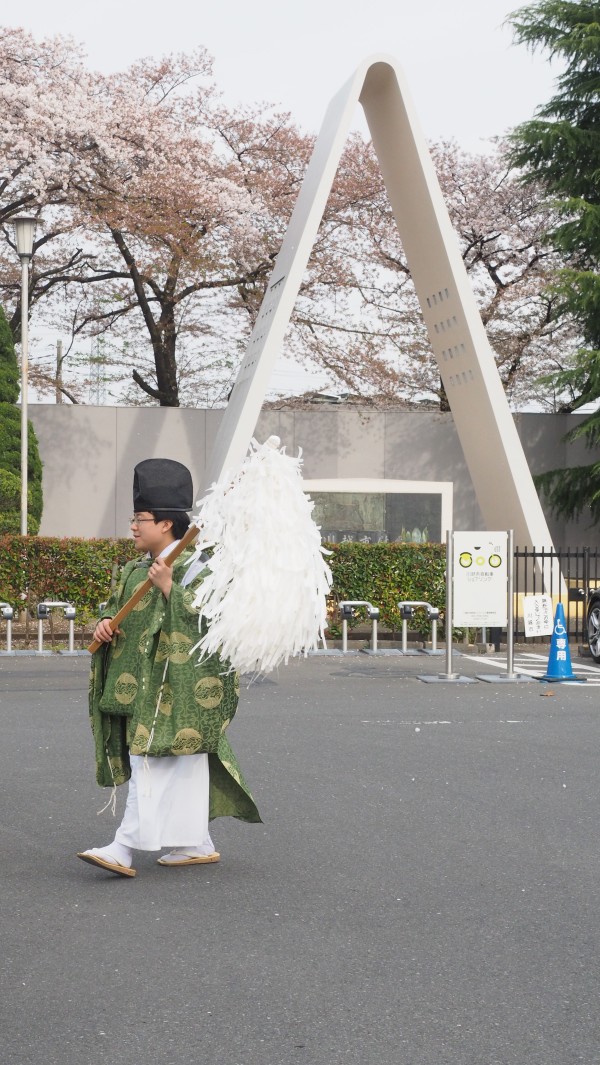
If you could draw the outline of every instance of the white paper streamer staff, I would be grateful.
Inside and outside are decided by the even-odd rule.
[[[200,619],[209,623],[197,646],[203,656],[217,652],[240,672],[269,672],[293,656],[315,648],[326,627],[326,597],[331,585],[331,572],[325,561],[320,532],[312,517],[314,503],[304,494],[301,473],[301,451],[296,459],[286,455],[278,437],[270,437],[262,446],[252,439],[248,455],[238,473],[216,482],[200,502],[195,524],[203,527],[203,542],[196,547],[197,552],[213,546],[213,555],[207,563],[209,573],[198,590],[195,602]]]

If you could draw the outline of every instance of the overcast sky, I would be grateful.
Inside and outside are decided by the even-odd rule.
[[[510,13],[521,5],[510,0],[350,0],[103,0],[97,4],[78,0],[27,0],[11,24],[23,26],[37,37],[59,34],[71,36],[85,47],[90,67],[108,72],[124,68],[136,59],[205,46],[213,57],[216,80],[228,104],[266,101],[282,106],[305,131],[317,133],[329,101],[365,57],[381,53],[391,56],[403,67],[421,126],[428,139],[452,138],[469,151],[485,150],[490,140],[532,116],[535,108],[549,98],[556,72],[542,55],[532,56],[524,47],[512,45],[512,31],[504,24]],[[297,373],[279,360],[272,383],[276,388],[297,390]],[[317,377],[302,376],[303,387],[320,387],[324,382]],[[364,129],[359,107],[356,125]]]
[[[97,4],[75,0],[26,0],[14,21],[37,35],[69,34],[86,47],[90,66],[106,71],[121,69],[137,58],[205,46],[214,58],[216,78],[229,103],[267,101],[283,105],[306,131],[317,132],[328,102],[364,58],[374,53],[391,54],[404,68],[420,121],[427,138],[453,137],[465,148],[473,150],[526,118],[549,96],[553,73],[545,58],[512,44],[512,31],[504,25],[507,16],[521,5],[510,0],[352,0],[104,0]]]

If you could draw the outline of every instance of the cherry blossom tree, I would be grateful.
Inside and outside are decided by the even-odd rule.
[[[125,74],[108,78],[89,74],[60,38],[39,44],[21,31],[7,31],[1,39],[2,99],[10,120],[4,127],[3,222],[33,204],[43,204],[46,230],[37,242],[30,297],[32,305],[61,287],[63,298],[82,284],[101,291],[100,297],[76,298],[79,309],[74,332],[112,330],[120,319],[134,311],[142,318],[155,354],[157,384],[154,390],[140,377],[144,388],[165,403],[177,402],[174,311],[178,278],[191,265],[189,251],[193,249],[194,267],[208,288],[215,282],[206,269],[226,227],[238,237],[249,214],[246,194],[231,182],[191,121],[190,100],[178,94],[187,81],[210,76],[210,61],[203,51],[171,60],[138,63]],[[3,277],[5,287],[18,291],[14,269]],[[198,282],[188,278],[183,284],[188,293]],[[15,298],[13,323],[21,311]]]
[[[15,338],[20,327],[19,269],[9,220],[22,211],[41,209],[45,223],[36,238],[29,300],[37,318],[68,338],[63,364],[79,369],[75,380],[59,385],[71,400],[83,399],[88,382],[77,361],[92,340],[122,401],[194,405],[223,398],[230,388],[298,193],[314,142],[285,115],[268,108],[226,109],[219,100],[206,51],[138,62],[121,74],[106,76],[88,70],[78,49],[61,37],[39,42],[22,30],[0,30],[0,102],[5,120],[0,127],[0,220],[5,240],[0,245],[0,298],[8,308]],[[331,383],[383,403],[446,402],[372,148],[356,135],[345,151],[303,282],[285,345],[287,358],[320,368]],[[522,189],[507,171],[500,153],[469,157],[454,145],[435,145],[432,152],[506,389],[515,404],[540,394],[533,380],[556,364],[557,324],[545,285],[556,264],[556,255],[542,244],[549,209],[540,204],[535,188]],[[56,388],[51,366],[38,366],[38,387]],[[561,359],[570,348],[569,322],[561,321]]]
[[[110,77],[89,74],[60,38],[39,44],[22,31],[6,31],[0,41],[3,98],[8,118],[2,148],[6,163],[3,219],[6,242],[0,289],[13,309],[12,324],[18,333],[18,278],[9,221],[18,211],[42,203],[46,227],[36,244],[30,298],[32,308],[44,298],[53,320],[69,321],[71,338],[108,333],[121,338],[136,384],[146,395],[166,405],[178,405],[180,390],[195,361],[212,377],[230,378],[258,305],[293,204],[311,148],[311,140],[298,132],[286,116],[254,111],[230,115],[214,100],[210,60],[202,49],[190,55],[138,62],[123,74]],[[31,89],[38,70],[44,71],[36,92]]]
[[[505,163],[502,146],[483,155],[469,155],[452,143],[432,144],[432,156],[461,251],[506,392],[515,407],[531,402],[552,408],[559,402],[539,379],[567,364],[578,346],[574,322],[558,314],[550,284],[562,260],[548,245],[545,238],[552,219],[552,207],[544,202],[536,186],[524,187]],[[354,143],[347,156],[346,169],[365,185],[365,194],[351,201],[351,209],[340,211],[341,224],[347,231],[356,291],[361,299],[342,320],[330,310],[324,312],[317,344],[313,343],[314,358],[328,366],[332,379],[354,394],[368,391],[373,402],[385,405],[403,399],[406,403],[430,402],[447,409],[447,402],[426,333],[411,277],[375,158],[368,145]]]

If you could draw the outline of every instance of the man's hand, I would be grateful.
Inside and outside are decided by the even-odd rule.
[[[105,618],[98,623],[94,631],[94,640],[104,643],[110,642],[115,634],[120,635],[121,631],[118,627],[113,630],[110,625],[110,620],[112,619]]]
[[[148,571],[148,576],[153,585],[159,589],[167,600],[169,598],[172,585],[172,572],[171,567],[166,564],[163,558],[160,557],[154,560]]]

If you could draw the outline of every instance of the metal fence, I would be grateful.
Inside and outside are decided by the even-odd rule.
[[[515,641],[522,641],[525,637],[522,613],[518,608],[522,595],[547,593],[552,596],[554,603],[561,602],[564,609],[570,639],[585,642],[587,638],[586,614],[589,590],[600,585],[600,551],[596,548],[573,548],[553,550],[520,549],[516,548],[514,554],[515,591],[517,607],[515,611]]]

